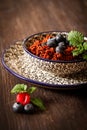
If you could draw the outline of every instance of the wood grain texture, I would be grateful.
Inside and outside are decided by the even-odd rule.
[[[11,129],[18,130],[87,130],[87,89],[85,88],[78,90],[65,91],[57,90],[51,90],[42,88],[38,88],[36,92],[33,96],[40,97],[44,102],[46,106],[46,111],[42,112],[38,112],[32,115],[18,114],[13,113],[12,109],[12,105],[15,101],[15,95],[10,95],[10,91],[15,84],[20,83],[25,83],[29,86],[31,86],[31,84],[27,82],[17,78],[6,71],[3,66],[1,62],[1,57],[0,58],[0,129],[5,130],[13,130]],[[0,56],[1,56],[4,50],[6,48],[11,44],[18,40],[21,40],[30,35],[34,33],[36,33],[49,30],[70,31],[71,29],[75,29],[83,33],[87,36],[87,1],[85,0],[71,0],[73,1],[65,0],[46,0],[48,1],[42,0],[0,0]]]

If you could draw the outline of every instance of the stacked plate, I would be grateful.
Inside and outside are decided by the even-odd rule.
[[[46,88],[59,89],[65,89],[78,88],[83,86],[87,84],[87,61],[83,60],[62,61],[57,60],[57,61],[45,59],[39,57],[35,55],[28,51],[27,46],[32,45],[35,40],[40,39],[46,36],[47,34],[56,36],[57,35],[60,33],[67,35],[67,33],[65,32],[52,31],[50,32],[43,32],[30,36],[23,41],[19,41],[11,45],[10,46],[9,48],[4,51],[2,59],[2,62],[5,68],[14,75],[29,82],[36,84],[39,86]],[[86,39],[87,41],[87,38],[85,38]]]

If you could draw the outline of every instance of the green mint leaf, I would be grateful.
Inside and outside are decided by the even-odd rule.
[[[31,102],[42,110],[45,110],[45,107],[41,99],[37,98],[33,98],[32,100],[31,98]]]
[[[68,34],[67,38],[70,43],[70,45],[75,47],[77,48],[72,51],[73,56],[77,56],[81,54],[83,59],[86,59],[87,61],[87,41],[84,42],[84,38],[83,34],[77,31],[70,31]]]
[[[79,53],[78,49],[76,49],[72,51],[73,56],[78,56],[79,54]]]
[[[24,92],[27,90],[27,85],[23,84],[18,84],[16,85],[15,85],[11,91],[11,93],[15,93]]]
[[[84,42],[83,45],[84,49],[87,50],[87,42]]]
[[[73,56],[78,56],[78,55],[83,53],[84,51],[84,49],[82,45],[80,46],[74,50],[72,52]]]
[[[68,33],[68,37],[67,37],[71,45],[74,46],[78,47],[78,45],[83,43],[84,42],[84,38],[83,34],[77,31],[71,31]]]
[[[31,87],[27,89],[27,91],[30,95],[31,94],[36,90],[36,87]]]
[[[87,60],[87,53],[84,53],[83,55],[83,59],[86,60]]]

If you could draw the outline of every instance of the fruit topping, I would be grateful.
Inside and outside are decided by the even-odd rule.
[[[47,46],[51,47],[55,47],[57,44],[56,38],[54,37],[55,38],[48,39],[46,45],[47,43]]]
[[[63,53],[64,49],[58,46],[57,46],[55,50],[56,50],[56,53]]]
[[[57,42],[57,43],[62,42],[66,42],[66,38],[61,34],[59,34],[55,37]]]
[[[66,47],[65,43],[63,42],[59,42],[58,47],[59,45],[59,48],[65,49]]]

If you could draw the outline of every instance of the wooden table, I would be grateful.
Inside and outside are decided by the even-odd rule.
[[[1,62],[1,57],[0,60],[0,129],[5,130],[60,130],[87,130],[87,91],[86,87],[80,89],[74,90],[52,90],[38,87],[37,91],[35,92],[34,96],[41,98],[44,102],[47,109],[43,112],[38,112],[32,115],[22,114],[17,114],[12,111],[12,105],[15,101],[15,95],[12,95],[10,92],[14,85],[18,83],[24,83],[30,86],[31,84],[10,74],[9,72],[5,70]],[[77,30],[81,32],[85,35],[87,35],[87,0],[74,0],[70,1],[68,0],[47,0],[49,1],[41,0],[1,0],[0,3],[0,56],[6,47],[7,48],[10,45],[16,41],[21,40],[30,35],[34,33],[50,30],[69,31],[73,29]]]

